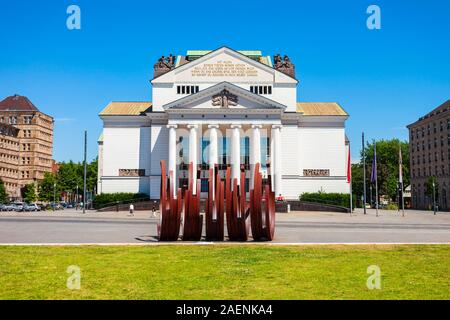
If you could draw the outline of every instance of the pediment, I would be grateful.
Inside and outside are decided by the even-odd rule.
[[[190,95],[177,100],[163,106],[164,110],[185,109],[217,110],[238,109],[275,109],[284,110],[286,106],[265,97],[253,93],[247,90],[227,82],[223,82],[210,87],[195,94]]]
[[[248,57],[238,52],[226,47],[222,47],[207,54],[202,57],[174,69],[152,80],[152,83],[194,83],[223,82],[240,83],[271,82],[298,83],[296,80],[280,72],[269,66]]]

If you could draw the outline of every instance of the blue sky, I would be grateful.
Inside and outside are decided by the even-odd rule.
[[[262,50],[264,55],[288,54],[296,66],[296,73],[300,81],[298,89],[298,101],[337,101],[352,115],[347,123],[347,133],[353,144],[351,157],[358,158],[361,131],[365,130],[367,139],[396,138],[407,139],[406,125],[450,98],[450,0],[404,1],[399,0],[309,1],[174,1],[102,1],[84,0],[12,1],[0,0],[0,99],[15,93],[28,96],[42,111],[55,117],[54,156],[56,160],[81,160],[83,151],[83,130],[87,128],[89,135],[88,154],[91,159],[97,154],[96,141],[101,131],[101,122],[96,114],[110,101],[146,101],[151,99],[150,79],[154,62],[164,53],[184,54],[188,49],[214,49],[224,45],[239,50]],[[71,3],[81,7],[81,30],[67,30],[66,25],[66,9]],[[366,26],[366,9],[371,3],[381,7],[381,30],[369,30]]]

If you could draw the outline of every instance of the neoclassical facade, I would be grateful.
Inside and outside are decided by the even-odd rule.
[[[297,102],[297,88],[300,82],[296,79],[294,65],[287,56],[263,56],[260,51],[236,51],[226,47],[211,51],[188,51],[186,55],[161,57],[154,66],[154,76],[152,80],[152,102],[111,102],[98,114],[103,122],[103,131],[99,139],[99,159],[98,192],[103,193],[126,192],[140,192],[148,194],[152,199],[159,199],[160,175],[160,160],[165,160],[176,178],[177,187],[186,188],[188,179],[188,164],[192,162],[194,166],[201,169],[199,176],[193,177],[201,180],[201,192],[206,194],[208,187],[208,168],[217,167],[223,178],[227,167],[231,165],[232,177],[238,177],[243,168],[246,172],[246,184],[251,184],[254,163],[260,163],[264,178],[271,174],[275,193],[289,199],[297,199],[303,192],[349,192],[349,185],[346,180],[348,145],[344,125],[349,116],[339,104],[332,102]]]

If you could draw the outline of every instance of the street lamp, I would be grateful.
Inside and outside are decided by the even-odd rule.
[[[432,182],[433,192],[433,205],[434,215],[436,215],[436,206],[435,191],[435,184],[434,177]]]
[[[53,211],[55,210],[56,202],[56,181],[54,184],[54,190],[53,201],[54,199],[53,204]]]

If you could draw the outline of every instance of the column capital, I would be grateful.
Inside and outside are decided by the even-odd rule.
[[[242,127],[242,125],[238,124],[232,124],[229,126],[233,129],[241,129]]]
[[[258,124],[251,125],[251,128],[254,129],[261,129],[262,127],[263,126],[259,124]]]
[[[198,125],[196,124],[190,124],[186,126],[188,127],[186,128],[193,129],[198,129]]]
[[[208,127],[210,129],[215,128],[213,129],[218,129],[219,128],[219,124],[209,124]]]
[[[176,124],[168,124],[166,127],[169,129],[174,128],[172,129],[177,129],[178,125]]]
[[[272,124],[272,129],[281,129],[283,126],[280,124],[274,124],[273,126]]]

